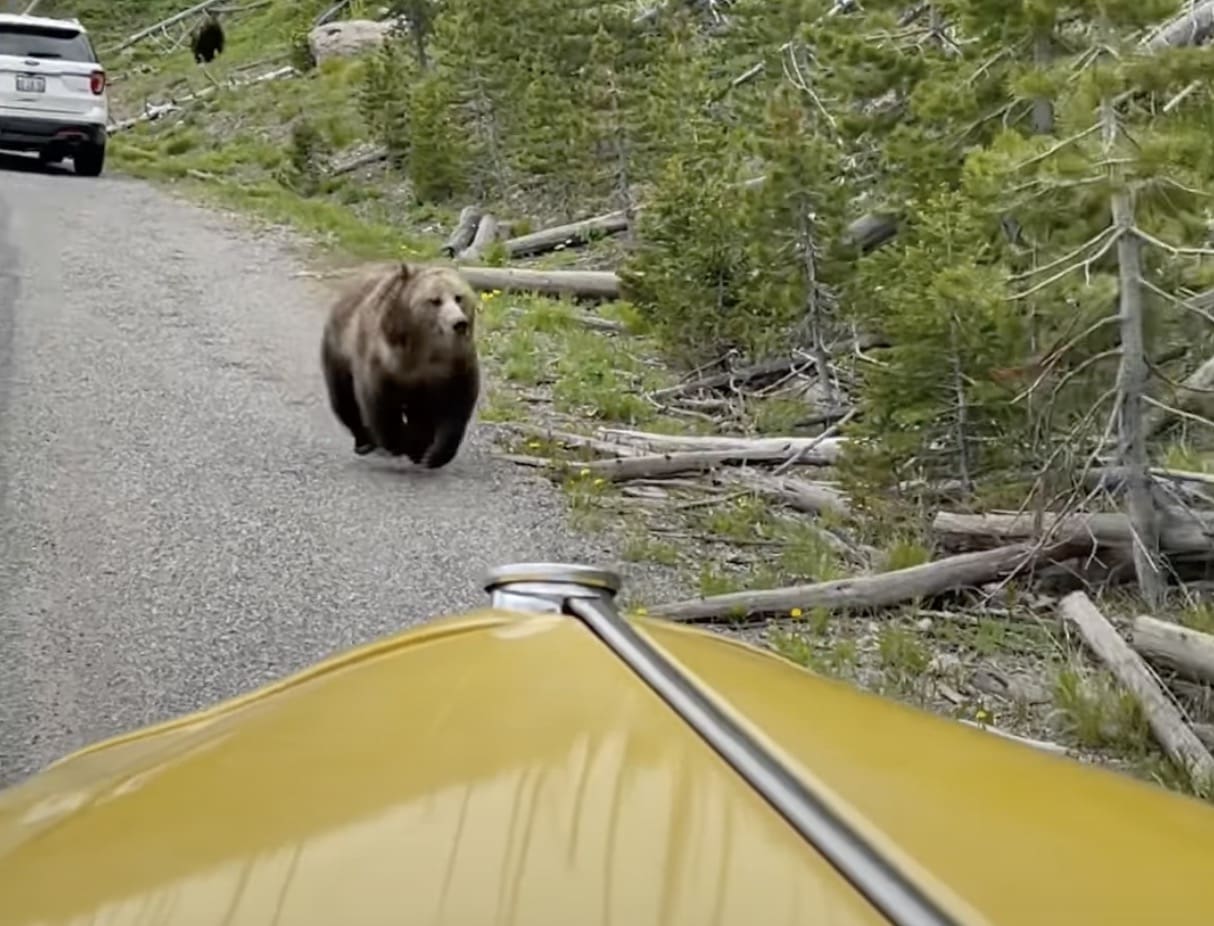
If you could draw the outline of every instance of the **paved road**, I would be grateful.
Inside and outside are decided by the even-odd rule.
[[[520,559],[611,559],[566,534],[555,491],[486,455],[487,436],[476,432],[447,469],[429,473],[382,458],[357,458],[325,404],[316,351],[326,292],[320,283],[290,276],[303,266],[277,237],[179,202],[135,180],[39,173],[10,158],[0,161],[0,785],[11,783],[71,748],[236,693],[328,654],[442,612],[485,602],[477,580],[489,565]]]

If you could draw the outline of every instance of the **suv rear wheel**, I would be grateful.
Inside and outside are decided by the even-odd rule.
[[[92,145],[83,145],[75,152],[73,157],[75,173],[82,176],[97,177],[102,173],[105,157],[105,143]]]

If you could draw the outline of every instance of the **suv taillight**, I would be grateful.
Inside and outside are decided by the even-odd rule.
[[[106,76],[104,72],[99,70],[91,72],[90,79],[90,91],[95,95],[99,95],[104,91],[106,83]]]

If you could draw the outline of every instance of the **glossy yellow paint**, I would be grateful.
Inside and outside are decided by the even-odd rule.
[[[1214,922],[1214,807],[1129,777],[1048,754],[856,689],[840,681],[807,676],[806,671],[757,649],[676,625],[645,621],[644,631],[679,666],[785,758],[790,768],[834,796],[848,818],[919,868],[917,882],[949,889],[994,923],[1030,926],[1148,926],[1208,926]]]
[[[435,622],[345,654],[228,703],[84,749],[0,795],[0,926],[63,926],[67,924],[461,924],[820,924],[868,926],[885,922],[601,643],[572,618],[487,610]],[[700,630],[645,620],[636,625],[851,821],[965,923],[1102,925],[1214,923],[1214,880],[1205,875],[1214,851],[1214,808],[1129,779],[1041,753],[813,675],[769,654]]]
[[[579,623],[567,617],[483,612],[435,623],[348,654],[240,699],[78,752],[0,795],[0,924],[6,926],[313,924],[460,924],[674,926],[806,924],[876,926],[882,919],[699,739]]]

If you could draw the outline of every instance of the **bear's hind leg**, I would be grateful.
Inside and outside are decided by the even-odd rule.
[[[374,440],[364,424],[356,397],[352,374],[348,366],[338,357],[333,354],[326,346],[323,358],[323,365],[330,406],[335,415],[350,432],[354,438],[356,454],[363,455],[374,449]]]

